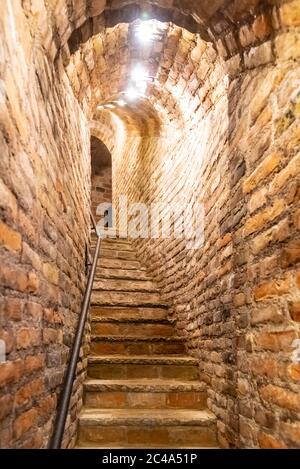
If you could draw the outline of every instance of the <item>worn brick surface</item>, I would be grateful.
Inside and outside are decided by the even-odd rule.
[[[200,375],[207,386],[209,407],[217,417],[220,443],[226,446],[274,448],[299,447],[298,372],[291,364],[292,341],[299,336],[300,275],[299,270],[299,159],[300,152],[299,111],[299,0],[235,2],[220,1],[198,2],[186,0],[181,12],[180,2],[146,1],[150,17],[165,20],[157,25],[158,37],[143,53],[134,39],[135,21],[142,11],[135,1],[22,1],[4,2],[0,20],[1,42],[0,85],[0,243],[0,330],[8,345],[7,363],[0,364],[0,402],[10,410],[1,414],[0,439],[2,447],[46,447],[48,440],[56,406],[85,284],[85,247],[88,237],[91,174],[90,153],[90,133],[102,140],[112,154],[112,197],[122,192],[133,202],[172,202],[180,194],[189,205],[202,201],[205,209],[205,243],[202,249],[188,250],[185,241],[157,239],[135,242],[140,258],[160,285],[179,333],[185,337],[190,353],[199,359]],[[147,89],[149,99],[114,110],[96,110],[98,104],[113,101],[127,84],[132,67],[137,60],[143,60],[156,80]],[[74,444],[86,363],[82,360],[75,386],[65,444]],[[111,198],[110,189],[94,177],[92,195],[103,194],[95,188],[108,189],[104,195]],[[37,391],[35,400],[28,397],[31,387]],[[12,403],[6,396],[18,396]]]

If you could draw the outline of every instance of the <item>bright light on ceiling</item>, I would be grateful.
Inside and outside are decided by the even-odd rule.
[[[137,99],[140,95],[139,91],[135,88],[134,87],[130,87],[126,90],[125,94],[127,98],[131,101],[133,101]]]
[[[140,64],[137,64],[134,68],[131,75],[135,82],[146,80],[148,78],[148,74],[144,66]]]
[[[146,21],[142,21],[138,26],[136,29],[136,35],[139,40],[143,43],[147,43],[153,40],[154,31],[153,30],[153,26],[151,23],[151,22]]]

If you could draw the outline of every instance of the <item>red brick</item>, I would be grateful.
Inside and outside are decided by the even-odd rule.
[[[288,277],[283,279],[273,280],[265,283],[255,288],[254,293],[255,299],[258,301],[262,300],[269,297],[275,297],[284,295],[290,292],[291,287],[290,283],[290,279]]]
[[[277,438],[277,436],[274,436],[261,431],[258,434],[258,439],[259,447],[263,449],[285,449],[289,447],[282,441]]]
[[[9,383],[17,381],[20,378],[21,374],[21,370],[22,362],[19,360],[14,362],[10,361],[0,364],[0,387],[2,387],[8,385]]]
[[[292,320],[296,322],[300,322],[300,301],[294,301],[289,303],[289,312]]]
[[[18,349],[26,349],[32,347],[34,347],[40,345],[41,341],[41,334],[39,330],[37,329],[27,328],[25,328],[20,330],[17,334],[17,338],[16,340]]]
[[[20,251],[22,243],[20,234],[8,226],[0,220],[0,244],[1,244],[6,248],[11,251]]]
[[[296,393],[286,390],[280,387],[276,386],[270,384],[266,386],[260,388],[259,392],[261,397],[265,400],[281,407],[294,411],[298,412],[300,409],[300,395]]]
[[[286,331],[276,331],[270,332],[264,331],[255,333],[254,340],[255,345],[257,350],[268,350],[276,352],[285,351],[291,351],[292,344],[293,340],[297,338],[297,333],[293,330],[288,330]]]
[[[35,355],[33,356],[27,356],[25,360],[25,370],[27,375],[31,374],[40,370],[44,367],[45,363],[45,356],[43,355]]]
[[[37,427],[38,413],[36,409],[30,409],[30,410],[22,414],[18,417],[15,419],[13,429],[14,427],[14,434],[17,439],[18,439],[25,433],[33,427]]]
[[[28,403],[31,399],[36,399],[44,390],[44,385],[42,377],[37,379],[21,387],[15,394],[15,405],[19,407],[24,405]]]

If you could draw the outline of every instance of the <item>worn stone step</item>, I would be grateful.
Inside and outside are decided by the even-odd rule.
[[[101,240],[101,248],[109,250],[123,251],[127,251],[134,252],[134,250],[130,241],[126,240],[118,240],[120,239],[114,240],[110,240],[105,239]]]
[[[167,355],[163,356],[157,355],[150,356],[144,355],[127,356],[123,355],[104,355],[100,356],[89,356],[88,375],[90,378],[103,379],[120,379],[143,378],[164,378],[190,380],[198,379],[199,376],[197,360],[191,357],[185,356]]]
[[[109,444],[109,449],[176,449],[180,450],[185,449],[189,450],[190,449],[195,449],[199,450],[206,449],[220,449],[220,446],[210,446],[202,447],[198,445],[196,446],[190,445],[192,444],[186,446],[181,444],[177,446],[173,444],[172,446],[169,444],[163,445],[159,443],[151,444],[147,443],[147,445],[139,444],[121,444],[123,443],[117,445],[113,444]],[[80,445],[75,446],[74,450],[82,450],[107,449],[107,444],[102,444],[92,445],[88,443],[81,442]]]
[[[140,339],[144,338],[146,341],[153,336],[169,337],[174,336],[174,328],[172,324],[151,323],[136,323],[128,321],[124,322],[100,322],[92,320],[91,326],[92,330],[92,335],[107,336],[111,335],[115,336],[132,337],[139,337]]]
[[[93,305],[99,305],[122,306],[166,306],[166,304],[162,301],[159,293],[137,292],[130,292],[130,294],[127,292],[94,291],[92,292],[91,303]]]
[[[195,409],[202,410],[206,408],[206,399],[207,397],[205,387],[202,383],[195,381],[182,381],[153,379],[149,380],[89,380],[84,383],[85,399],[85,406],[89,408],[168,408]]]
[[[100,255],[97,264],[97,274],[99,271],[100,273],[102,268],[116,269],[129,270],[138,270],[146,272],[145,268],[141,267],[140,262],[137,260],[124,259],[110,258],[105,258],[101,256]]]
[[[202,446],[216,446],[216,419],[210,412],[202,410],[156,409],[147,410],[143,409],[106,409],[102,410],[90,409],[84,409],[81,414],[79,420],[79,444],[91,443],[122,444],[154,444],[177,445],[182,444],[186,445],[190,444]]]
[[[147,281],[151,280],[145,271],[140,269],[128,269],[130,270],[122,269],[117,269],[98,267],[96,271],[95,281],[103,279],[109,279],[128,280],[132,280],[136,281],[139,280],[143,281]]]
[[[93,321],[100,321],[104,322],[108,321],[121,322],[127,321],[136,322],[144,322],[146,321],[150,323],[161,322],[161,321],[168,322],[167,317],[167,313],[168,311],[166,307],[161,308],[141,307],[126,307],[98,306],[91,306],[91,316]]]
[[[121,279],[123,280],[117,279],[102,279],[96,278],[93,285],[93,291],[110,291],[114,292],[118,291],[125,292],[147,292],[152,293],[154,292],[158,294],[159,290],[151,280],[131,280]]]
[[[142,337],[98,336],[92,336],[91,349],[91,355],[102,355],[106,354],[121,355],[181,355],[186,352],[184,343],[182,339],[177,337],[171,337],[166,339],[166,337],[153,337],[146,338]]]
[[[131,260],[137,260],[136,254],[134,251],[126,250],[119,250],[109,249],[103,248],[101,245],[100,250],[99,257],[102,258],[110,258],[122,260],[122,259]]]

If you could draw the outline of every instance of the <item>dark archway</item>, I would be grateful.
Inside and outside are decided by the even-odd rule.
[[[112,160],[110,151],[102,141],[95,137],[91,137],[91,165],[92,169],[91,180],[91,199],[92,213],[96,218],[96,211],[98,206],[103,203],[112,204]]]

